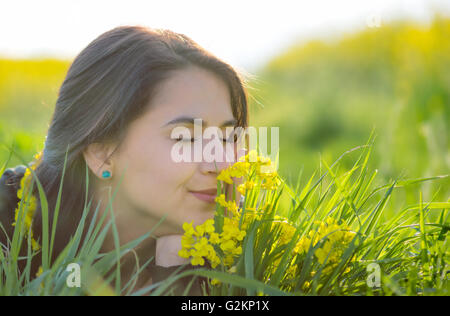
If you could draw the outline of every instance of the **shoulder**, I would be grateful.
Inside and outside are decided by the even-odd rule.
[[[10,168],[5,169],[0,179],[3,180],[3,179],[7,179],[12,177],[23,176],[26,170],[26,166],[22,165],[18,165],[18,166]]]
[[[0,224],[1,222],[6,230],[10,226],[5,223],[12,223],[14,219],[14,210],[18,202],[17,193],[18,187],[20,183],[20,180],[23,176],[27,168],[23,165],[18,165],[18,166],[6,169],[1,176],[0,181]]]
[[[20,180],[24,174],[27,168],[23,165],[18,165],[18,166],[11,168],[6,169],[3,173],[0,179],[0,198],[4,198],[8,196],[10,192],[17,191]]]

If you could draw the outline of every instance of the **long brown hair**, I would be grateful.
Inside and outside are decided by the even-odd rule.
[[[62,84],[46,138],[43,154],[35,170],[37,176],[43,187],[48,201],[50,222],[51,225],[62,175],[65,157],[67,150],[67,162],[65,170],[60,210],[56,232],[56,241],[53,252],[55,258],[68,242],[75,231],[81,217],[86,201],[91,201],[93,194],[91,185],[86,193],[86,165],[82,151],[91,143],[112,141],[120,144],[130,123],[146,111],[159,85],[170,76],[172,71],[194,65],[210,71],[220,77],[228,86],[231,98],[232,112],[240,127],[248,127],[248,113],[246,83],[244,76],[229,65],[201,47],[186,35],[163,29],[153,29],[141,26],[120,26],[101,35],[92,42],[74,59]],[[33,224],[33,229],[36,239],[42,235],[42,213],[39,204]],[[94,177],[93,173],[89,170],[87,177]]]

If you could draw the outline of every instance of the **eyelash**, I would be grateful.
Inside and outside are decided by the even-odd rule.
[[[194,143],[192,142],[196,140],[196,139],[191,138],[189,139],[178,138],[176,139],[175,140],[176,142],[180,141],[187,142]],[[235,134],[233,138],[233,140],[229,142],[231,143],[235,143],[237,141],[236,136]],[[222,139],[223,142],[228,142],[228,140],[226,139]]]

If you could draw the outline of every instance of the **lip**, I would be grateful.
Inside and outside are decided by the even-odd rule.
[[[215,203],[215,199],[217,194],[217,189],[206,189],[208,190],[188,191],[192,194],[197,198],[202,201],[205,202],[212,204]]]

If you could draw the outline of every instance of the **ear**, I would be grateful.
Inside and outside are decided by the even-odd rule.
[[[83,154],[85,160],[87,164],[90,169],[97,177],[102,178],[102,172],[107,170],[114,174],[114,165],[113,158],[109,156],[115,150],[111,144],[99,143],[91,143],[84,149]]]

